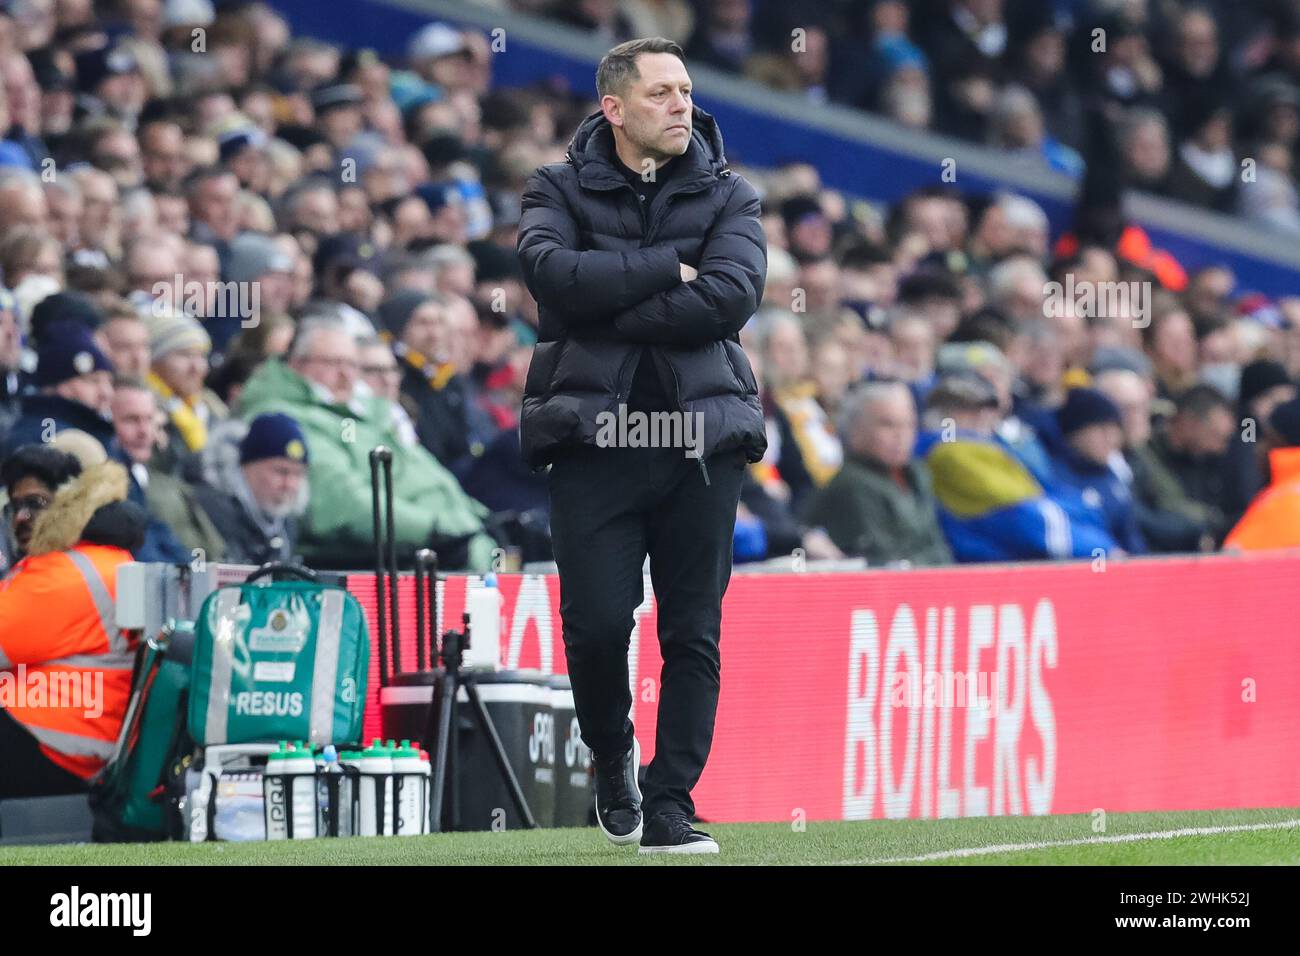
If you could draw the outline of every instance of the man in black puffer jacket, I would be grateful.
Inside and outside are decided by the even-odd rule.
[[[581,732],[595,759],[598,821],[613,843],[641,843],[642,852],[717,852],[716,842],[690,825],[695,809],[690,795],[710,751],[720,680],[721,600],[730,576],[736,506],[746,463],[759,460],[766,446],[761,402],[737,334],[761,302],[766,270],[766,246],[755,189],[728,169],[714,118],[691,105],[691,86],[680,47],[666,39],[622,43],[605,56],[596,72],[602,110],[584,120],[569,146],[567,162],[539,168],[524,192],[518,246],[528,286],[540,306],[540,335],[526,382],[521,429],[522,454],[534,467],[551,463],[552,540],[562,588],[561,608],[566,654]],[[635,613],[643,598],[642,567],[649,555],[662,659],[655,755],[645,774],[644,817],[636,778],[639,750],[632,725],[627,654]],[[636,425],[674,421],[673,447],[662,447]]]

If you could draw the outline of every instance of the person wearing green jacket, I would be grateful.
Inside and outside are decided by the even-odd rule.
[[[914,565],[942,565],[954,561],[940,527],[927,469],[912,456],[918,430],[915,405],[908,387],[899,383],[873,383],[861,387],[846,400],[841,431],[846,455],[842,468],[811,500],[806,517],[807,524],[822,528],[846,555],[865,557],[871,566],[906,561]]]
[[[442,568],[488,570],[496,543],[483,527],[488,509],[464,493],[456,478],[420,446],[405,446],[394,431],[387,401],[356,388],[359,372],[357,342],[339,321],[305,318],[284,360],[272,359],[262,364],[248,381],[241,395],[241,415],[249,420],[263,412],[284,412],[297,421],[304,431],[310,455],[309,478],[312,493],[301,530],[300,549],[306,563],[338,568],[362,566],[374,548],[369,452],[380,444],[392,449],[394,527],[399,562],[407,562],[415,550],[429,546],[438,553]]]

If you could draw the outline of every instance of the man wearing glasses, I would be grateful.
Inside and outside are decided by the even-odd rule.
[[[58,487],[77,476],[81,470],[80,462],[73,456],[48,445],[31,444],[18,447],[0,466],[0,480],[8,496],[3,510],[6,531],[3,569],[5,573],[26,554],[36,517],[51,505]]]

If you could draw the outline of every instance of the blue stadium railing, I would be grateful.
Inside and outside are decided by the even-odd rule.
[[[1069,177],[1036,165],[1018,165],[999,152],[946,137],[908,131],[873,116],[835,106],[817,106],[795,96],[757,87],[717,71],[694,67],[699,104],[720,119],[731,160],[766,167],[791,159],[813,163],[828,185],[868,199],[891,202],[917,187],[938,183],[942,161],[955,157],[958,188],[975,194],[1008,187],[1039,201],[1050,219],[1054,236],[1070,227],[1075,184]],[[532,17],[445,0],[270,0],[288,19],[296,36],[313,36],[353,48],[368,46],[384,53],[400,53],[411,36],[428,21],[440,20],[490,31],[500,28],[505,50],[493,64],[495,82],[509,86],[559,78],[575,90],[594,93],[594,67],[605,47],[601,41]],[[1267,228],[1145,195],[1132,195],[1125,212],[1146,228],[1154,244],[1173,253],[1188,270],[1220,262],[1236,271],[1240,290],[1257,290],[1273,296],[1300,294],[1300,244]]]

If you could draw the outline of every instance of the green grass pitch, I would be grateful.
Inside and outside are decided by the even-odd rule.
[[[809,822],[801,829],[793,824],[700,824],[719,841],[719,857],[640,856],[634,847],[613,847],[594,828],[461,833],[404,838],[362,838],[266,843],[75,845],[0,848],[0,867],[11,865],[383,865],[387,864],[570,865],[869,864],[883,862],[931,865],[1210,865],[1271,864],[1300,865],[1300,809],[1273,809],[1166,813],[1110,814],[1102,831],[1092,815],[858,822]],[[1186,829],[1215,832],[1176,834]]]

